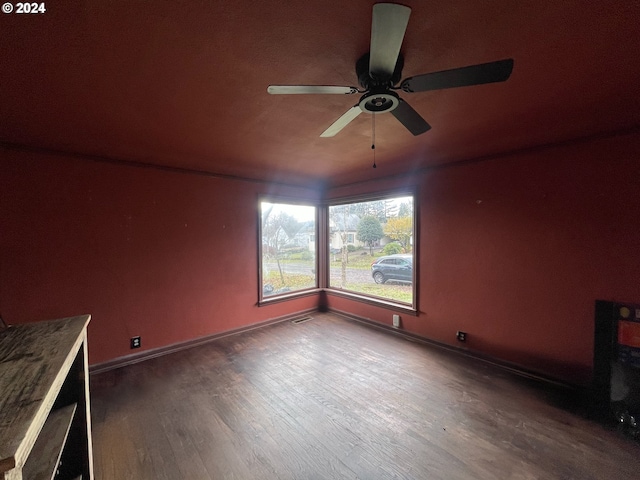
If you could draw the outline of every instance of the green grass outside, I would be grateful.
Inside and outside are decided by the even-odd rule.
[[[348,283],[344,289],[356,293],[360,293],[390,300],[411,304],[412,302],[413,290],[411,285],[398,284],[352,283]],[[293,291],[315,287],[315,279],[313,275],[295,274],[284,274],[284,284],[277,270],[270,272],[265,277],[265,284],[270,284],[277,290],[286,287]]]
[[[413,290],[411,285],[389,284],[357,284],[347,284],[345,290],[364,294],[405,303],[412,304]]]
[[[276,269],[269,272],[263,279],[265,284],[271,284],[276,290],[282,288],[287,287],[293,290],[312,288],[316,286],[314,275],[299,274],[283,273],[284,280],[283,284],[279,271]]]
[[[364,270],[369,270],[374,260],[384,254],[374,251],[374,255],[370,257],[368,249],[366,250],[358,250],[354,252],[349,252],[348,257],[348,262],[347,264],[349,268]],[[329,259],[331,268],[340,268],[342,256],[339,252],[338,254],[330,254]]]

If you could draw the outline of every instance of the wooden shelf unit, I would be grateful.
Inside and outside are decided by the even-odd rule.
[[[87,326],[90,320],[89,314],[56,320],[18,325],[0,331],[0,431],[0,480],[67,480],[79,478],[93,480],[93,472],[87,349]]]

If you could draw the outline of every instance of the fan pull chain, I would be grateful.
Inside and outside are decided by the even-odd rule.
[[[376,164],[375,153],[375,118],[376,114],[372,113],[372,144],[371,148],[373,151],[373,169],[377,168]]]

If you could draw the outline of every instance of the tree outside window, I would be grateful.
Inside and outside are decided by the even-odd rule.
[[[373,247],[379,240],[383,238],[385,234],[382,226],[379,220],[374,216],[370,215],[366,215],[359,221],[357,229],[357,238],[368,246],[370,255],[373,256]]]

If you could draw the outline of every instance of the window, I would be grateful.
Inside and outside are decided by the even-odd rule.
[[[405,193],[400,195],[387,196],[372,200],[330,205],[328,209],[329,262],[329,287],[335,291],[350,292],[355,294],[398,304],[415,309],[415,246],[414,195]]]
[[[279,203],[261,200],[260,205],[260,245],[260,283],[261,287],[260,300],[271,297],[317,288],[316,271],[316,207],[289,203]]]

